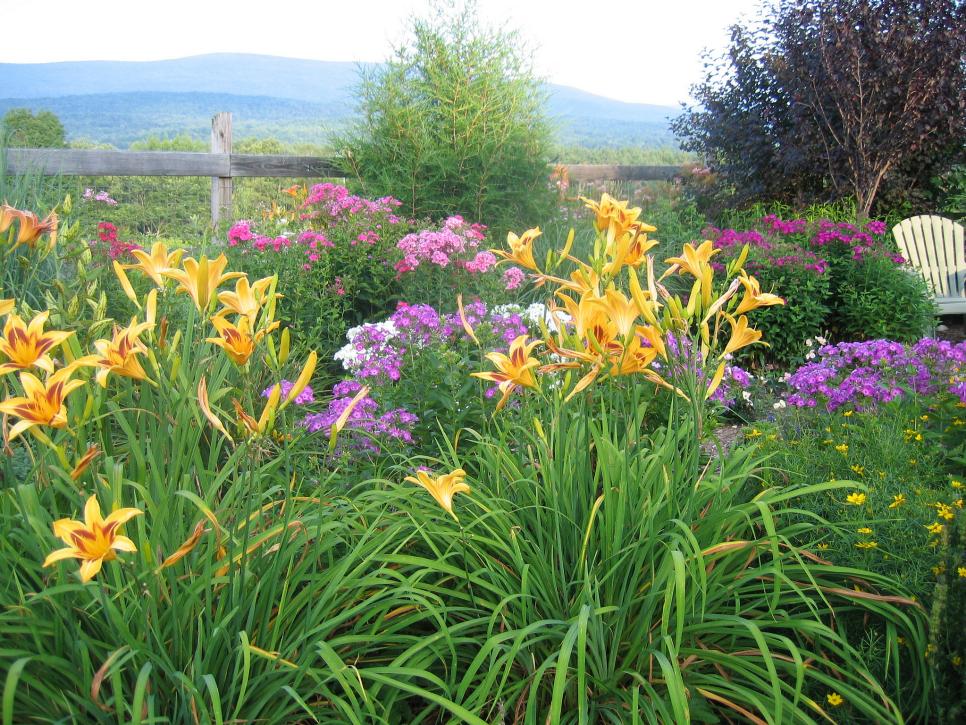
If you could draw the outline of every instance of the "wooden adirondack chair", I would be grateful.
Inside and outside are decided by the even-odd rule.
[[[964,226],[949,219],[932,215],[922,215],[906,219],[894,226],[892,232],[900,252],[920,273],[935,296],[941,315],[966,314],[966,251],[964,247]]]

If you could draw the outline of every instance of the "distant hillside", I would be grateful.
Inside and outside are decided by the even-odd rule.
[[[273,136],[284,141],[323,142],[330,132],[345,123],[353,113],[353,90],[362,67],[356,63],[306,60],[244,54],[212,54],[172,60],[141,62],[95,61],[36,64],[0,64],[0,113],[14,107],[51,110],[62,119],[71,139],[83,138],[122,147],[149,134],[171,135],[184,132],[207,139],[211,115],[219,111],[233,111],[237,136]],[[548,113],[558,125],[560,143],[590,146],[667,146],[675,143],[667,121],[678,110],[667,106],[625,103],[564,86],[550,85]]]

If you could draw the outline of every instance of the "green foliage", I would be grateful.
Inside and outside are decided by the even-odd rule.
[[[942,571],[937,581],[930,621],[930,637],[929,654],[936,676],[937,709],[940,722],[958,722],[966,718],[966,642],[962,636],[963,624],[966,620],[966,517],[959,517],[955,524],[950,525],[945,544],[946,553],[942,565]]]
[[[895,264],[886,257],[868,257],[858,262],[844,265],[833,273],[837,288],[832,297],[832,326],[838,339],[847,340],[889,339],[901,342],[915,342],[934,328],[937,311],[931,294],[921,276],[914,270]]]
[[[550,130],[543,113],[544,93],[541,84],[533,77],[529,60],[521,51],[522,44],[515,33],[481,28],[471,1],[462,7],[438,8],[438,20],[415,19],[412,24],[412,40],[385,65],[365,75],[358,92],[361,116],[341,141],[345,166],[363,180],[367,194],[373,197],[391,194],[404,201],[406,213],[413,217],[441,218],[453,213],[486,223],[499,236],[523,219],[542,218],[550,207],[546,165],[550,156]]]
[[[14,147],[41,148],[62,148],[66,147],[65,129],[57,116],[49,111],[40,111],[35,115],[28,108],[15,108],[7,111],[0,122],[0,135],[7,134],[7,145]]]

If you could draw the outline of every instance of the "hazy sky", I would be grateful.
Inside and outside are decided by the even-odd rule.
[[[86,0],[0,0],[0,15],[5,32],[0,47],[0,62],[44,62],[70,60],[152,60],[215,52],[244,52],[323,60],[381,61],[387,58],[394,43],[405,40],[406,20],[414,13],[425,14],[429,0],[306,0],[212,2],[205,0]],[[750,17],[763,0],[619,0],[571,2],[550,2],[527,0],[478,0],[483,19],[518,29],[534,52],[536,71],[550,80],[626,101],[674,104],[687,98],[689,86],[700,77],[702,48],[722,49],[727,43],[727,27],[742,17]]]

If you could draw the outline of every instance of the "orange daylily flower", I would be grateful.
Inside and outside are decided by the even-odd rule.
[[[138,269],[153,280],[158,287],[163,287],[165,281],[163,273],[168,270],[175,269],[179,263],[184,253],[184,249],[176,249],[169,252],[167,246],[162,242],[156,242],[152,246],[149,254],[141,249],[135,249],[130,252],[139,262],[135,264],[121,265],[125,269]]]
[[[175,279],[179,284],[178,291],[189,294],[200,312],[206,313],[218,287],[225,282],[245,276],[242,272],[224,273],[228,260],[224,253],[214,259],[203,256],[197,260],[190,257],[184,260],[180,269],[168,269],[162,270],[161,275]]]
[[[711,258],[722,250],[714,248],[713,242],[706,240],[696,248],[688,242],[684,245],[682,257],[667,258],[665,262],[670,265],[676,265],[682,273],[686,272],[700,280],[704,277],[704,270],[708,265]]]
[[[468,493],[472,490],[465,482],[466,472],[462,469],[456,469],[451,472],[435,477],[426,471],[417,471],[415,476],[407,476],[404,480],[414,483],[426,489],[446,512],[458,522],[458,518],[453,510],[453,499],[457,493]]]
[[[278,321],[274,322],[266,328],[252,334],[250,319],[244,316],[240,317],[236,325],[221,316],[214,316],[212,322],[221,337],[217,338],[207,338],[206,341],[221,347],[232,361],[240,366],[244,366],[254,352],[256,344],[267,334],[280,326]]]
[[[18,233],[13,246],[14,250],[19,245],[24,244],[32,248],[43,234],[49,234],[51,248],[56,243],[58,224],[57,213],[51,212],[44,220],[40,220],[38,216],[32,212],[19,210],[3,203],[0,207],[0,233],[7,232],[14,222],[18,222]]]
[[[591,303],[604,312],[609,319],[616,327],[619,336],[624,339],[634,330],[639,313],[638,305],[633,299],[629,299],[621,292],[615,289],[608,289],[605,293],[603,300],[590,298]]]
[[[106,387],[109,373],[138,380],[146,380],[147,376],[137,357],[141,354],[145,354],[149,351],[139,339],[140,334],[154,326],[152,322],[137,323],[133,317],[130,324],[127,328],[114,327],[112,339],[100,339],[93,342],[97,353],[87,359],[91,365],[98,368],[95,378],[100,387]]]
[[[43,328],[49,316],[49,311],[38,313],[27,325],[17,314],[9,314],[3,329],[3,336],[0,340],[0,351],[8,360],[0,365],[0,375],[16,370],[23,370],[33,366],[52,374],[54,370],[54,364],[48,353],[74,333],[62,331],[44,331]]]
[[[533,255],[533,241],[542,234],[541,230],[537,227],[528,230],[520,237],[510,231],[507,236],[507,243],[510,248],[510,253],[503,250],[495,249],[489,250],[494,254],[528,269],[539,271]]]
[[[248,318],[250,323],[254,326],[256,318],[268,298],[267,291],[275,280],[274,276],[261,279],[250,285],[247,276],[242,276],[236,282],[235,291],[218,292],[217,299],[226,307],[217,314],[222,316],[231,312]]]
[[[116,551],[137,552],[134,543],[127,537],[117,533],[120,527],[132,518],[144,514],[141,510],[134,508],[120,508],[103,519],[96,495],[91,495],[84,508],[85,522],[68,519],[59,519],[53,523],[52,528],[54,535],[62,539],[67,547],[54,551],[46,557],[42,566],[46,567],[56,562],[71,558],[81,559],[80,576],[83,583],[89,582],[101,569],[104,562],[116,559]]]
[[[517,387],[537,388],[537,383],[532,370],[540,363],[537,359],[530,357],[530,353],[541,342],[536,340],[527,344],[527,334],[518,337],[511,343],[508,356],[498,352],[490,352],[485,356],[497,367],[497,371],[473,372],[471,376],[497,383],[503,395],[496,408],[498,411],[504,406],[510,395]]]
[[[55,372],[43,382],[28,372],[20,372],[20,380],[25,396],[10,398],[0,403],[0,412],[16,416],[21,419],[10,431],[9,440],[13,440],[27,430],[38,425],[44,425],[56,428],[64,428],[67,424],[66,412],[64,408],[64,400],[71,392],[84,385],[84,381],[70,378],[77,366],[71,365]]]
[[[745,289],[745,294],[734,314],[739,315],[744,313],[764,306],[781,305],[785,304],[784,300],[780,297],[773,294],[761,292],[759,283],[755,277],[742,275],[738,279]]]

